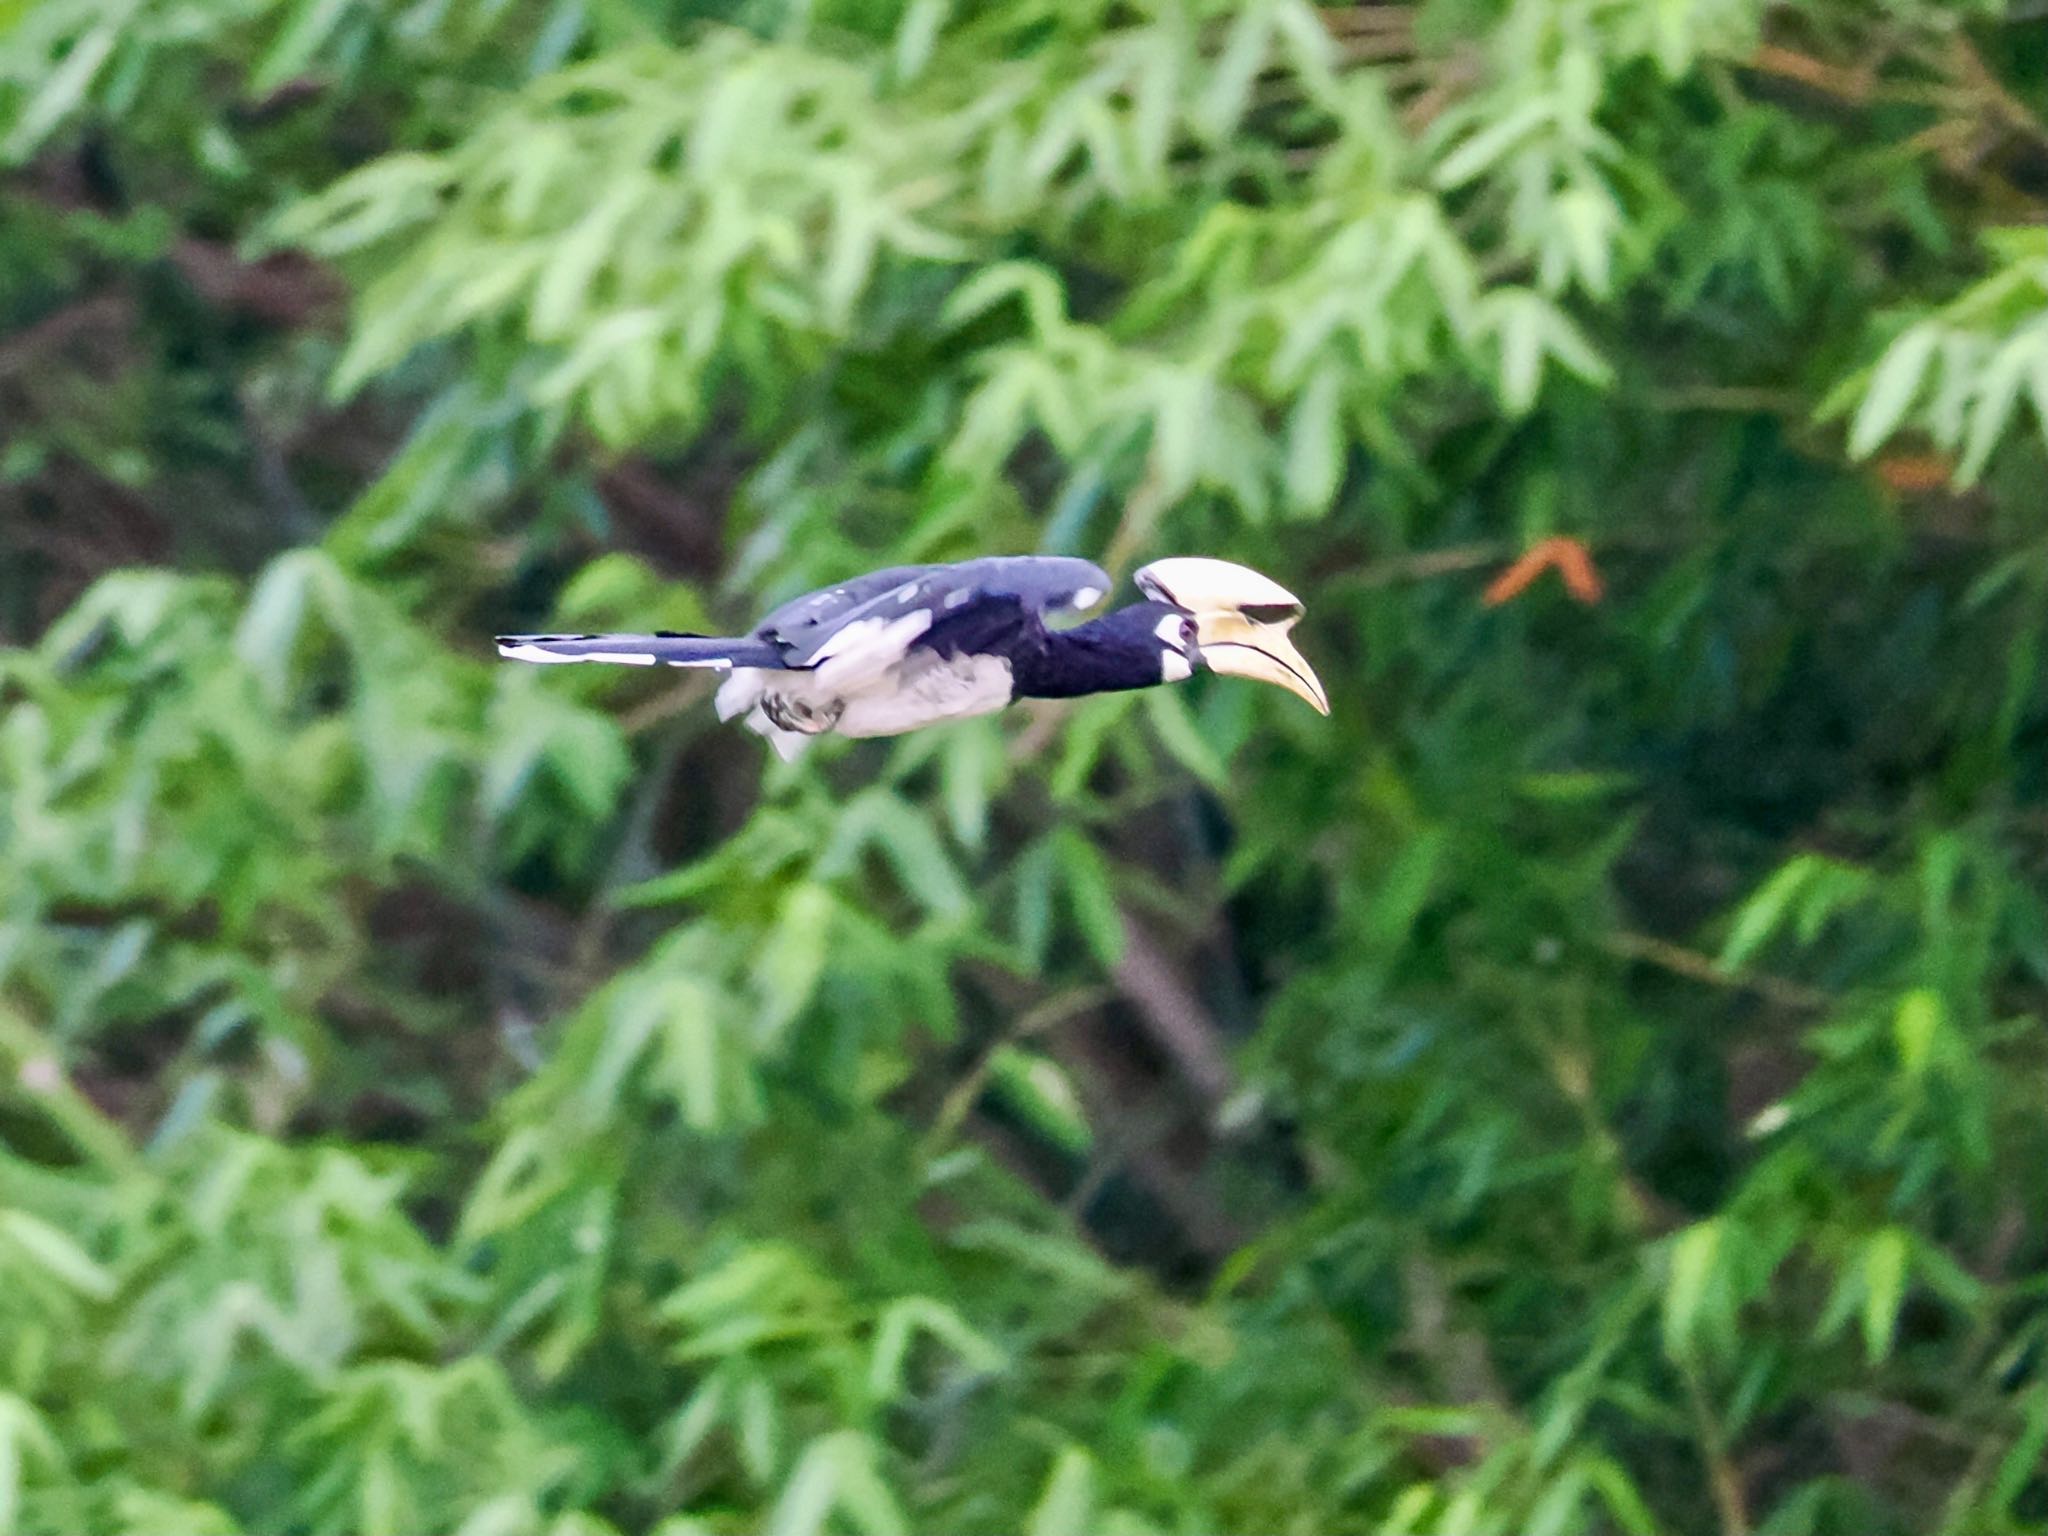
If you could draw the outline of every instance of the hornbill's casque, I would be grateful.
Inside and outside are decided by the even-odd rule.
[[[796,757],[814,735],[887,736],[945,720],[988,713],[1021,698],[1058,698],[1142,688],[1185,679],[1198,667],[1284,686],[1327,715],[1327,695],[1286,634],[1302,615],[1302,603],[1272,580],[1243,566],[1207,558],[1166,558],[1138,570],[1135,581],[1145,600],[1067,629],[1048,628],[1046,614],[1093,608],[1113,585],[1100,567],[1078,558],[1022,556],[886,569],[795,599],[772,612],[747,637],[717,638],[681,634],[523,635],[498,637],[501,655],[533,663],[590,662],[708,668],[730,672],[715,698],[721,720],[740,715],[785,758]]]

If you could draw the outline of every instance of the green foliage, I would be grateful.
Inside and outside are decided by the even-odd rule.
[[[2026,401],[2044,436],[2048,440],[2048,294],[2048,229],[2024,228],[1986,232],[1986,245],[2000,269],[1928,316],[1915,320],[1890,343],[1862,388],[1850,438],[1851,452],[1865,456],[1911,418],[1944,449],[1961,454],[1958,477],[1966,483],[1975,481]]]
[[[556,1536],[958,1532],[2019,1533],[2048,1531],[2044,827],[2041,488],[2048,480],[2048,23],[2029,5],[1473,0],[1320,8],[1300,0],[914,0],[892,6],[740,0],[44,0],[0,9],[0,1073],[0,1533]],[[540,626],[730,628],[803,586],[872,565],[1005,549],[1239,557],[1301,590],[1334,715],[1217,678],[774,761],[712,721],[702,678],[498,665],[489,635]]]

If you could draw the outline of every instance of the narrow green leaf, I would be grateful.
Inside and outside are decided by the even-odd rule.
[[[841,1474],[841,1461],[830,1437],[814,1441],[805,1448],[769,1517],[765,1536],[822,1536],[838,1494]]]
[[[110,18],[74,41],[62,59],[43,79],[40,87],[16,119],[3,151],[6,159],[18,163],[36,149],[56,127],[75,113],[84,103],[100,71],[106,63],[120,37],[120,22]]]
[[[2029,388],[2038,425],[2042,435],[2044,446],[2048,446],[2048,326],[2036,326],[2037,342],[2030,371]]]
[[[252,94],[257,97],[269,94],[305,71],[347,14],[354,0],[299,0],[282,32],[255,70],[251,84]]]
[[[1708,1218],[1680,1232],[1669,1246],[1669,1267],[1662,1307],[1663,1342],[1667,1355],[1683,1361],[1697,1354],[1701,1321],[1717,1271],[1724,1230],[1720,1218]]]
[[[1719,959],[1721,968],[1731,971],[1740,970],[1774,935],[1785,918],[1794,899],[1811,878],[1817,865],[1809,859],[1798,857],[1789,861],[1771,876],[1739,909]]]
[[[1933,1058],[1937,1040],[1944,1026],[1945,1010],[1940,996],[1930,989],[1920,988],[1907,993],[1899,1002],[1893,1020],[1893,1036],[1902,1072],[1909,1081],[1924,1078]]]
[[[66,1233],[26,1211],[14,1210],[0,1214],[0,1234],[55,1278],[81,1294],[97,1300],[111,1298],[117,1285],[112,1273],[96,1261]]]
[[[2021,1430],[1999,1464],[1993,1483],[1996,1509],[2007,1511],[2039,1473],[2048,1450],[2048,1386],[2037,1385],[2027,1394],[2022,1410]]]
[[[1550,121],[1554,108],[1548,97],[1525,103],[1468,137],[1439,164],[1433,179],[1438,188],[1453,190],[1482,175],[1526,138]]]
[[[1001,738],[990,721],[965,721],[951,729],[939,755],[940,789],[949,827],[956,841],[972,851],[980,848],[986,836],[992,791],[1003,775],[1005,763]]]
[[[1335,364],[1326,363],[1314,371],[1290,413],[1284,483],[1292,508],[1302,512],[1320,512],[1327,509],[1338,488],[1343,468],[1344,446],[1340,437],[1340,378]]]
[[[832,1437],[832,1452],[837,1468],[837,1503],[849,1521],[864,1536],[908,1536],[909,1528],[895,1495],[879,1473],[877,1448],[867,1437],[853,1431],[843,1431]]]
[[[1532,1505],[1526,1524],[1520,1528],[1524,1536],[1560,1536],[1583,1529],[1577,1518],[1587,1487],[1588,1478],[1583,1465],[1574,1460],[1555,1478]]]
[[[1193,117],[1203,133],[1213,140],[1221,140],[1236,130],[1250,101],[1252,87],[1265,64],[1272,41],[1270,12],[1264,4],[1251,3],[1238,6]]]
[[[1026,962],[1035,968],[1044,965],[1051,938],[1054,888],[1058,872],[1058,853],[1051,841],[1040,841],[1019,856],[1012,867],[1015,886],[1015,939]]]
[[[666,983],[661,992],[665,1023],[664,1079],[678,1092],[684,1121],[701,1133],[716,1130],[722,1122],[720,1085],[723,1053],[711,990],[693,981],[678,979]]]
[[[1619,1463],[1602,1454],[1586,1458],[1589,1481],[1618,1525],[1632,1536],[1658,1536],[1659,1524],[1634,1483]]]
[[[1903,1302],[1911,1252],[1911,1236],[1904,1229],[1890,1226],[1873,1235],[1864,1246],[1861,1262],[1863,1289],[1862,1329],[1868,1359],[1874,1364],[1890,1356],[1900,1308]]]
[[[753,974],[763,1004],[755,1025],[755,1037],[761,1045],[773,1045],[809,1003],[825,967],[837,905],[829,890],[807,881],[792,888],[783,900],[774,927],[760,953]]]
[[[1230,781],[1227,767],[1208,742],[1184,699],[1176,691],[1160,688],[1147,692],[1145,707],[1155,732],[1173,759],[1205,785],[1221,793],[1228,790]]]
[[[1522,415],[1533,407],[1539,392],[1542,369],[1542,331],[1539,317],[1528,303],[1519,303],[1507,309],[1498,330],[1501,359],[1498,386],[1501,402],[1511,414]]]
[[[1060,867],[1079,933],[1104,969],[1113,969],[1121,959],[1124,941],[1122,919],[1107,861],[1084,836],[1070,828],[1057,834]]]
[[[948,916],[964,913],[971,905],[970,893],[925,815],[892,795],[878,801],[873,836],[901,878],[905,888],[931,912]]]
[[[893,75],[898,84],[910,84],[923,74],[950,13],[950,0],[910,0],[898,25],[892,53]]]
[[[1978,382],[1956,478],[1963,485],[1974,484],[2010,422],[2030,373],[2044,366],[2043,359],[2048,357],[2048,324],[2022,331],[2003,344]]]
[[[1899,427],[1921,389],[1941,333],[1933,324],[1924,322],[1908,329],[1891,343],[1878,364],[1851,427],[1847,448],[1852,458],[1866,458]]]
[[[1026,1536],[1089,1536],[1094,1514],[1095,1467],[1092,1458],[1082,1448],[1069,1446],[1058,1454],[1026,1528]]]
[[[1045,1056],[1005,1044],[991,1058],[991,1082],[1005,1100],[1041,1134],[1074,1155],[1084,1155],[1093,1144],[1093,1133],[1079,1096],[1063,1069]]]

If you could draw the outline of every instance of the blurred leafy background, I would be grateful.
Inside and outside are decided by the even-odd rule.
[[[2048,540],[2048,6],[1920,0],[1241,0],[4,0],[0,41],[0,1532],[147,1536],[1340,1533],[2048,1532]],[[710,717],[699,681],[497,664],[492,632],[558,626],[733,627],[801,588],[887,562],[1042,549],[1131,564],[1167,552],[1237,557],[1300,590],[1334,716],[1230,682],[1032,710],[780,765]]]

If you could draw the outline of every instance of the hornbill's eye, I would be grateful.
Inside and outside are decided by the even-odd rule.
[[[1197,636],[1197,624],[1193,617],[1188,617],[1182,621],[1180,632],[1182,649],[1191,655],[1196,648]]]

